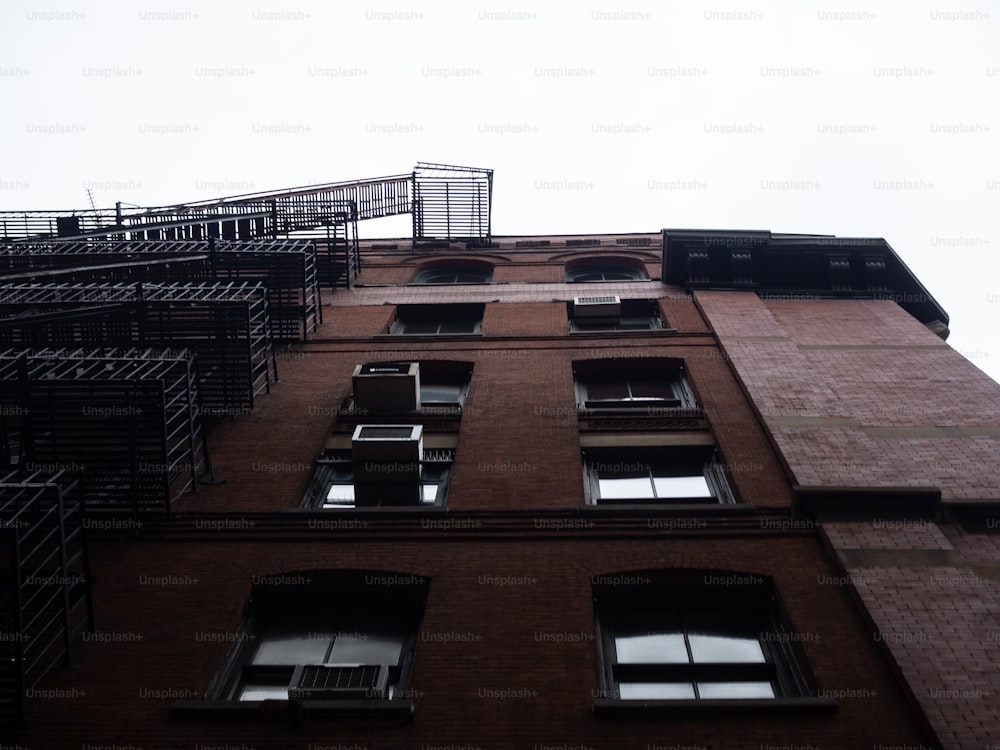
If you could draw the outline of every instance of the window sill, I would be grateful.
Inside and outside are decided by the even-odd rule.
[[[595,700],[593,704],[594,715],[607,716],[653,715],[674,716],[688,714],[694,712],[719,713],[724,712],[728,713],[772,711],[783,712],[832,712],[838,709],[837,701],[833,698],[817,697],[800,698],[756,699],[690,700],[635,700],[603,699]]]
[[[192,699],[175,701],[171,707],[171,717],[180,719],[293,720],[304,715],[316,718],[331,718],[412,719],[415,708],[413,701],[408,699],[390,700],[359,699],[355,700],[316,700],[218,701]]]
[[[751,503],[672,503],[613,502],[600,504],[588,504],[580,506],[581,512],[626,517],[651,515],[678,516],[708,515],[713,516],[751,516],[755,509]]]
[[[302,507],[282,508],[278,511],[283,514],[291,514],[318,519],[329,518],[330,515],[357,516],[364,518],[401,518],[427,516],[431,517],[447,513],[447,505],[393,506],[353,507],[334,507],[330,508],[314,507]]]
[[[436,334],[418,333],[411,334],[405,333],[383,333],[377,334],[372,338],[379,339],[397,339],[402,338],[420,340],[434,340],[442,338],[446,338],[450,340],[455,339],[461,340],[463,337],[470,340],[477,340],[482,338],[484,334],[481,332],[473,333],[440,333]]]
[[[577,336],[639,335],[642,334],[673,334],[679,332],[676,328],[658,327],[626,329],[580,329],[574,330],[572,327],[569,331],[570,335]]]

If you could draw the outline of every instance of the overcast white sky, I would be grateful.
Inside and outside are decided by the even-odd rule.
[[[4,1],[0,7],[0,209],[85,208],[90,188],[97,206],[165,204],[308,184],[410,172],[418,160],[494,168],[494,234],[656,231],[662,228],[756,229],[885,238],[952,317],[949,344],[1000,382],[1000,232],[1000,118],[1000,7],[995,0],[879,3],[789,2],[524,3],[394,2],[355,7],[308,0],[283,4]],[[361,236],[409,236],[409,218],[362,223]]]

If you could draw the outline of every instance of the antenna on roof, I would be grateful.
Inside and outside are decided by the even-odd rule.
[[[96,212],[96,206],[93,198],[92,193],[90,188],[86,188],[86,190],[92,210]]]

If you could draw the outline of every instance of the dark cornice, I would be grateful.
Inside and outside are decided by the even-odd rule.
[[[683,287],[689,291],[701,290],[752,291],[764,297],[792,299],[888,299],[896,301],[900,306],[943,338],[947,338],[949,317],[883,238],[840,238],[828,235],[776,234],[766,231],[663,229],[662,282]]]

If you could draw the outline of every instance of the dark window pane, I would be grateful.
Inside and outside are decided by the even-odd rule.
[[[477,321],[473,320],[453,320],[449,321],[443,321],[440,326],[440,333],[450,334],[461,333],[474,333],[476,327]]]
[[[416,321],[405,321],[403,327],[403,331],[408,334],[436,334],[438,331],[438,322]]]
[[[455,404],[460,401],[463,388],[461,385],[440,384],[431,384],[421,383],[420,392],[421,404],[445,403],[450,404]]]
[[[622,400],[628,398],[629,392],[627,383],[623,382],[600,382],[587,384],[587,395],[588,399],[597,400]]]
[[[650,399],[672,399],[674,396],[672,385],[666,381],[644,380],[631,380],[629,384],[633,398]]]

